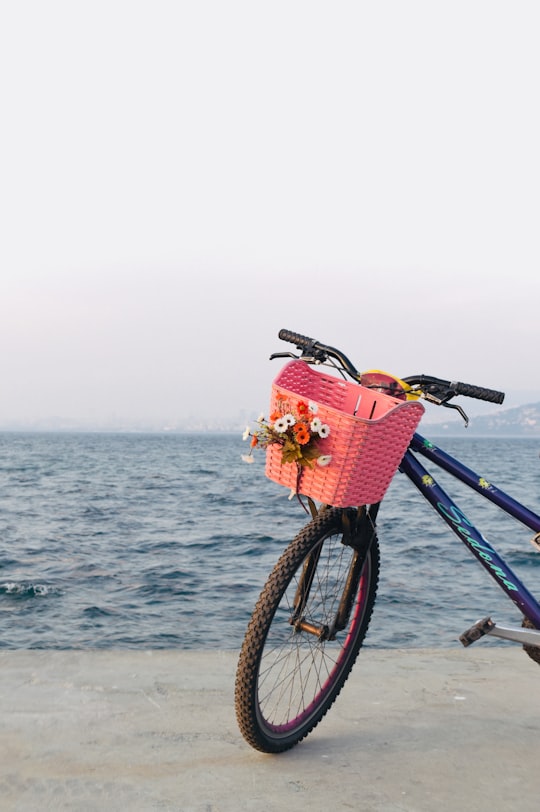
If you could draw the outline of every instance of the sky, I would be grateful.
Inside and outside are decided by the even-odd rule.
[[[279,362],[267,360],[272,352],[288,349],[276,336],[283,326],[342,349],[360,369],[379,368],[403,376],[421,372],[507,391],[507,406],[540,399],[538,376],[540,267],[540,155],[538,2],[477,1],[275,2],[58,1],[22,1],[0,5],[0,96],[3,122],[0,132],[0,427],[64,420],[92,426],[109,423],[171,425],[188,418],[217,419],[264,410]]]

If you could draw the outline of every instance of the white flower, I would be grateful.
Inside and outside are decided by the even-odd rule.
[[[318,433],[321,438],[325,438],[329,435],[330,431],[330,427],[326,424],[322,424],[318,429]]]
[[[257,422],[260,423],[264,422],[264,413],[261,412],[257,419]]]
[[[291,413],[288,413],[283,416],[283,418],[287,423],[288,426],[292,426],[296,423],[296,419],[295,418]]]
[[[250,464],[254,462],[254,459],[252,455],[241,455],[241,459],[245,462]]]
[[[311,421],[310,427],[312,431],[317,433],[320,431],[322,424],[321,420],[317,417]]]
[[[285,417],[282,417],[275,421],[273,428],[279,433],[284,433],[286,432],[289,425],[286,420]]]
[[[245,430],[242,436],[243,441],[247,440],[250,435],[250,426],[248,425]]]
[[[318,406],[315,402],[311,401],[308,402],[308,407],[310,411],[314,414],[317,414],[318,410]]]
[[[317,458],[317,464],[322,467],[326,466],[330,463],[332,458],[331,455],[322,455]]]

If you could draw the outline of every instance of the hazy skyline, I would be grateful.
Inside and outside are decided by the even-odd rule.
[[[540,131],[537,108],[540,55],[536,43],[540,10],[536,2],[405,2],[355,3],[285,2],[97,2],[85,4],[55,1],[6,4],[0,13],[0,77],[3,108],[0,265],[0,425],[63,418],[90,423],[110,420],[168,422],[191,416],[233,416],[243,409],[257,413],[267,405],[269,385],[279,366],[268,362],[269,353],[285,348],[276,335],[283,326],[342,348],[360,368],[378,367],[402,375],[423,372],[508,391],[508,406],[540,396],[536,373],[539,342],[540,247],[539,243]]]

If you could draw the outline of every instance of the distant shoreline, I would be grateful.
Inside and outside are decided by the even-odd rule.
[[[229,417],[220,420],[215,418],[190,416],[173,421],[157,421],[146,423],[142,421],[117,420],[105,421],[102,425],[80,422],[66,418],[52,418],[18,423],[14,420],[9,420],[0,427],[0,433],[59,433],[84,434],[88,433],[113,434],[157,434],[161,435],[174,434],[242,434],[247,423],[253,422],[246,412],[234,417]],[[452,419],[435,421],[430,419],[430,415],[426,415],[420,427],[420,433],[444,437],[458,437],[462,436],[496,438],[503,437],[531,439],[540,438],[540,402],[495,411],[494,414],[471,416],[468,428],[456,412],[451,413]]]
[[[238,429],[148,429],[112,428],[87,427],[63,428],[48,428],[44,427],[34,428],[17,428],[0,426],[0,435],[99,435],[154,436],[203,436],[207,435],[236,436],[240,437],[244,428]],[[441,429],[440,425],[428,424],[420,429],[419,433],[436,439],[478,439],[495,440],[499,439],[528,440],[540,439],[540,427],[536,430],[527,432],[497,431],[480,431],[462,426],[450,429]]]

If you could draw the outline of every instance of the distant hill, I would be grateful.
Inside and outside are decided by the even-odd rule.
[[[483,415],[470,418],[468,432],[480,436],[493,436],[540,437],[540,403],[536,403],[503,410],[499,410],[492,415]],[[434,429],[450,434],[462,430],[463,424],[456,412],[452,412],[452,419],[438,423],[433,423],[430,429],[433,433]]]

